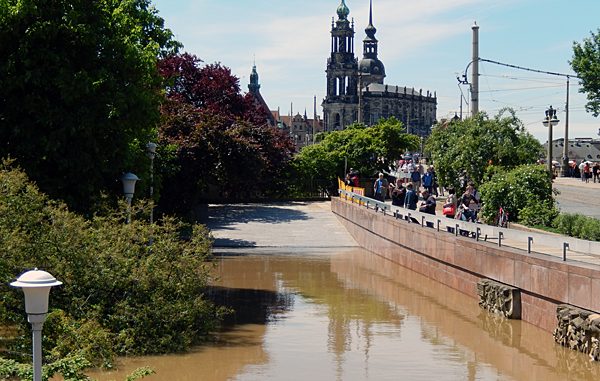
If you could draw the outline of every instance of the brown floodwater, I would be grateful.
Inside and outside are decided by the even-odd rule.
[[[156,373],[143,380],[181,381],[206,380],[419,380],[599,380],[600,364],[589,362],[585,355],[560,347],[554,343],[551,334],[521,321],[512,321],[491,315],[480,309],[476,300],[366,251],[356,249],[337,253],[265,253],[234,251],[218,256],[217,274],[220,278],[210,296],[235,308],[237,312],[228,320],[228,327],[214,342],[184,354],[120,359],[117,371],[89,373],[98,380],[124,380],[126,375],[141,366],[150,366]]]

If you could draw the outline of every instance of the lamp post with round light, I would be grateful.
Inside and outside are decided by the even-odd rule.
[[[552,149],[553,140],[552,133],[552,127],[558,125],[559,121],[556,116],[556,110],[551,107],[545,111],[545,118],[543,121],[543,125],[548,128],[548,136],[547,159],[547,166],[551,176],[553,176]]]
[[[153,167],[154,167],[153,163],[156,156],[156,150],[158,145],[152,142],[148,142],[146,146],[146,151],[147,155],[150,160],[150,182],[149,195],[151,204],[150,217],[150,224],[153,224],[153,213],[154,209],[153,192],[153,187],[154,183],[153,176]]]
[[[133,196],[135,192],[135,184],[139,179],[134,173],[128,172],[122,176],[121,180],[123,185],[123,191],[127,201],[127,218],[126,223],[129,224],[131,219],[131,213],[130,213]]]
[[[23,289],[25,299],[25,309],[28,316],[28,322],[32,325],[33,348],[33,381],[42,381],[42,328],[47,316],[49,300],[49,294],[51,287],[63,284],[54,278],[50,273],[36,269],[25,272],[14,282],[9,285]]]

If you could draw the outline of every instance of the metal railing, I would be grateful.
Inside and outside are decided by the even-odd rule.
[[[395,206],[348,191],[339,188],[339,194],[349,202],[358,204],[398,219],[419,225],[425,228],[432,228],[438,231],[470,238],[480,241],[493,243],[500,247],[505,246],[525,250],[529,253],[538,253],[562,257],[562,261],[567,261],[567,253],[572,252],[570,260],[576,260],[591,263],[600,264],[600,242],[588,241],[560,235],[529,232],[454,219],[407,209]]]

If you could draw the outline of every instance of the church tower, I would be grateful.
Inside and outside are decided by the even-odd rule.
[[[254,94],[260,93],[259,92],[260,86],[259,81],[259,77],[257,71],[255,63],[252,68],[252,71],[250,75],[250,83],[248,86],[250,92]]]
[[[358,98],[357,94],[358,76],[358,63],[354,53],[354,22],[348,21],[349,10],[344,0],[340,4],[337,9],[338,21],[332,21],[331,38],[331,54],[327,61],[327,95],[323,102],[325,130],[340,130],[357,120]]]
[[[385,69],[383,63],[378,58],[378,41],[375,36],[377,29],[373,26],[372,19],[372,0],[370,1],[369,18],[369,24],[365,30],[366,36],[363,42],[363,57],[359,64],[359,68],[361,80],[361,84],[363,88],[372,83],[383,84],[385,76]]]

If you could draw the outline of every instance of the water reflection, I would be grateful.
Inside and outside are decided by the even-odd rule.
[[[524,323],[494,317],[481,310],[475,300],[363,250],[355,250],[331,255],[229,255],[220,258],[217,271],[219,278],[210,292],[212,298],[236,309],[227,330],[219,335],[217,341],[201,347],[190,354],[129,359],[123,359],[120,372],[92,374],[100,380],[119,380],[137,366],[149,365],[158,372],[148,380],[384,380],[406,379],[411,380],[528,380],[535,379],[554,380],[597,379],[600,366],[588,362],[585,356],[554,345],[550,334]]]

